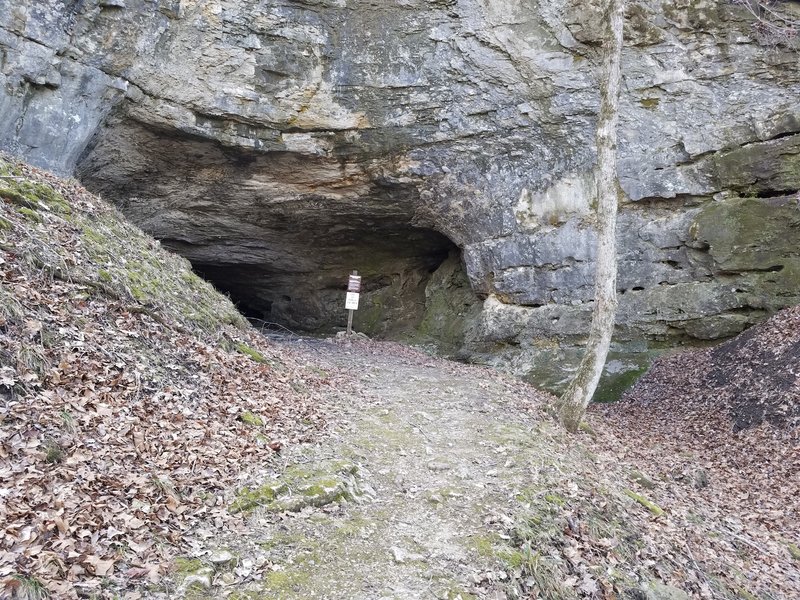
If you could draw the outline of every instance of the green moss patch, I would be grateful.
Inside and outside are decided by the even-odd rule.
[[[35,210],[47,210],[68,215],[71,211],[69,205],[62,195],[48,185],[21,179],[5,179],[0,181],[0,198],[19,207]]]
[[[369,528],[369,522],[362,518],[353,518],[337,526],[335,531],[336,535],[344,539],[353,538],[359,536]]]
[[[91,276],[123,297],[127,297],[139,304],[150,307],[187,328],[213,331],[227,324],[244,327],[245,320],[226,299],[217,293],[212,286],[195,275],[187,261],[177,256],[164,253],[158,245],[133,226],[127,223],[114,211],[88,219],[80,218],[76,221],[81,230],[83,252],[98,268]],[[118,260],[119,256],[128,257],[123,261]]]
[[[795,561],[800,561],[800,547],[796,544],[790,542],[787,546],[790,555]]]
[[[18,178],[0,179],[0,198],[7,206],[0,222],[0,230],[6,231],[19,226],[26,230],[28,243],[20,251],[24,261],[59,278],[85,285],[94,293],[99,293],[146,307],[146,311],[164,324],[204,332],[214,332],[227,325],[245,328],[247,323],[228,299],[220,294],[208,283],[196,276],[185,259],[164,251],[158,243],[128,222],[114,209],[90,198],[72,207],[61,192],[48,183],[23,177]],[[0,173],[21,174],[21,169],[0,157]],[[46,223],[52,227],[31,227],[25,223]]]
[[[241,489],[238,493],[236,498],[230,508],[230,511],[235,514],[242,512],[247,512],[261,506],[268,506],[274,501],[278,493],[278,486],[265,485],[253,489],[246,487]]]
[[[649,109],[654,109],[658,107],[660,103],[660,99],[655,97],[651,98],[643,98],[638,101],[640,105],[644,108]]]
[[[334,502],[354,500],[359,494],[358,484],[356,479],[357,469],[354,465],[340,461],[328,461],[315,465],[314,469],[297,465],[289,467],[277,481],[254,488],[246,487],[240,490],[230,508],[233,513],[248,512],[260,507],[269,512],[296,512],[308,506],[320,507]]]
[[[259,427],[264,425],[263,419],[259,416],[253,413],[246,411],[239,415],[239,420],[248,425]]]
[[[664,511],[656,504],[645,497],[630,490],[627,489],[623,492],[632,499],[646,508],[655,516],[660,516],[664,514]]]
[[[597,389],[591,401],[600,403],[613,402],[619,400],[625,391],[629,389],[646,371],[646,367],[642,367],[620,373],[611,375],[606,374],[602,383]]]
[[[464,342],[466,323],[473,321],[479,311],[481,305],[472,289],[462,264],[461,257],[455,253],[447,258],[434,273],[426,286],[425,293],[425,311],[417,330],[418,341],[435,343],[444,354],[453,354],[459,351]]]
[[[173,562],[173,571],[179,574],[185,575],[195,573],[207,567],[207,565],[201,560],[196,558],[176,557]]]
[[[290,591],[309,580],[311,576],[310,572],[293,569],[269,572],[262,581],[264,591],[268,591],[276,593]]]
[[[257,363],[266,364],[270,364],[269,360],[259,352],[246,344],[241,342],[236,343],[235,347],[237,351],[247,356]]]
[[[563,506],[566,504],[566,500],[557,494],[552,493],[544,494],[544,500],[549,503],[559,506]]]
[[[0,197],[5,201],[18,206],[31,209],[35,209],[37,206],[35,199],[28,199],[25,195],[14,189],[11,188],[5,187],[0,187]]]
[[[488,556],[494,556],[495,552],[494,546],[498,542],[499,538],[496,533],[495,535],[480,535],[472,537],[472,545],[476,552],[481,556],[487,557]]]
[[[21,207],[17,209],[18,212],[29,220],[37,223],[41,223],[43,219],[39,213],[35,210],[27,207]]]

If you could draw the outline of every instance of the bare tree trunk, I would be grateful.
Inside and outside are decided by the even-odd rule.
[[[596,260],[594,311],[586,351],[574,378],[558,403],[560,420],[567,430],[575,432],[596,389],[606,360],[614,327],[617,302],[616,291],[617,260],[616,253],[616,227],[617,207],[620,193],[617,175],[616,156],[618,114],[619,110],[620,68],[623,34],[624,10],[624,0],[609,0],[607,7],[607,28],[604,43],[603,69],[600,75],[600,87],[601,97],[596,136],[597,154],[596,176],[598,197],[597,206],[598,245]]]

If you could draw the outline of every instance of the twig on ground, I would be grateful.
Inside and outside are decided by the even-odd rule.
[[[695,568],[697,573],[702,577],[706,584],[710,584],[710,581],[703,570],[701,569],[694,556],[687,541],[684,546],[691,561]]]
[[[406,419],[401,419],[414,429],[418,431],[428,442],[433,443],[433,441],[423,429],[420,425],[415,424],[411,421]]]
[[[728,529],[728,533],[734,538],[744,543],[762,554],[783,562],[784,562],[780,557],[759,546],[753,542],[744,537],[733,532]]]

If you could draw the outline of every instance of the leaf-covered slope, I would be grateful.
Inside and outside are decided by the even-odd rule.
[[[783,573],[783,584],[793,591],[771,597],[795,597],[800,583],[797,566],[800,537],[800,306],[781,311],[763,323],[718,346],[660,358],[617,404],[593,408],[595,413],[604,415],[603,427],[615,435],[608,443],[621,459],[647,466],[651,475],[667,484],[656,498],[664,506],[674,506],[676,515],[681,511],[692,524],[692,531],[701,531],[698,515],[716,515],[728,533],[710,541],[717,556],[730,563],[733,549],[742,557],[755,551],[759,561],[748,559],[761,572]],[[713,553],[706,553],[707,560],[716,560]]]
[[[699,416],[704,414],[726,416],[735,432],[759,426],[766,422],[780,429],[800,427],[800,306],[781,311],[763,323],[748,330],[731,340],[709,349],[684,353],[660,359],[623,399],[630,404],[647,405],[650,410],[689,413]]]
[[[47,592],[60,599],[97,591],[101,583],[119,588],[131,580],[157,579],[169,557],[180,550],[183,534],[202,518],[221,524],[230,518],[227,495],[247,468],[264,462],[280,444],[302,439],[320,425],[319,390],[327,386],[327,375],[312,371],[284,352],[279,354],[248,326],[229,301],[192,273],[187,261],[163,251],[157,242],[123,221],[115,210],[80,187],[0,156],[0,481],[0,595]]]

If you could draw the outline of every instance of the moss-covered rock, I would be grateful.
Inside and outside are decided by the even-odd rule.
[[[655,516],[660,516],[664,514],[663,509],[653,502],[642,495],[627,489],[623,492],[632,499],[643,506],[648,510]]]
[[[237,513],[250,511],[258,507],[267,506],[271,504],[277,497],[279,492],[282,488],[281,484],[268,484],[253,488],[245,487],[240,490],[230,508],[231,513]]]
[[[243,342],[239,342],[235,344],[236,350],[241,353],[247,356],[257,363],[266,364],[270,364],[270,361],[262,354],[258,351]]]
[[[610,352],[599,383],[591,401],[596,402],[612,402],[620,399],[626,390],[630,388],[641,376],[647,369],[652,361],[661,352],[654,350],[641,352],[622,352],[616,351]]]
[[[800,189],[800,135],[797,134],[774,140],[740,146],[727,152],[718,152],[711,156],[710,161],[718,189],[731,189],[743,194],[780,191],[793,192]],[[800,126],[795,119],[793,132]]]
[[[525,348],[526,352],[513,364],[514,369],[524,373],[523,378],[537,387],[558,395],[564,391],[571,380],[574,370],[580,362],[583,352],[583,346],[571,345],[562,342],[542,340]],[[597,388],[593,397],[593,402],[612,402],[618,400],[647,370],[654,359],[669,350],[669,346],[658,343],[628,343],[623,342],[613,344]]]
[[[248,512],[260,507],[269,512],[297,512],[308,506],[320,507],[334,502],[355,500],[360,494],[357,479],[358,469],[354,464],[341,461],[328,461],[317,464],[312,469],[299,465],[289,466],[280,478],[274,482],[253,488],[245,487],[240,490],[230,509],[233,513]]]
[[[432,275],[425,289],[425,308],[424,315],[417,329],[419,341],[434,343],[442,354],[458,354],[463,345],[467,327],[480,310],[480,303],[472,289],[465,272],[459,253],[453,252]]]
[[[646,97],[648,98],[643,98],[638,101],[641,106],[648,109],[654,109],[658,107],[660,102],[660,99],[656,97]]]
[[[200,558],[180,557],[176,557],[173,562],[173,571],[181,576],[199,571],[207,566]]]
[[[732,273],[749,271],[772,272],[778,278],[786,278],[781,273],[789,263],[796,265],[800,259],[800,217],[795,200],[783,199],[735,198],[707,204],[698,215],[691,228],[695,243],[708,246],[708,250],[718,271]],[[800,284],[800,280],[785,281],[796,290]]]
[[[650,478],[640,471],[635,469],[630,472],[630,478],[639,485],[647,489],[653,489],[657,486]]]
[[[173,576],[181,591],[182,596],[188,600],[199,600],[206,597],[207,591],[211,586],[214,574],[214,568],[198,558],[176,557],[171,566]]]

